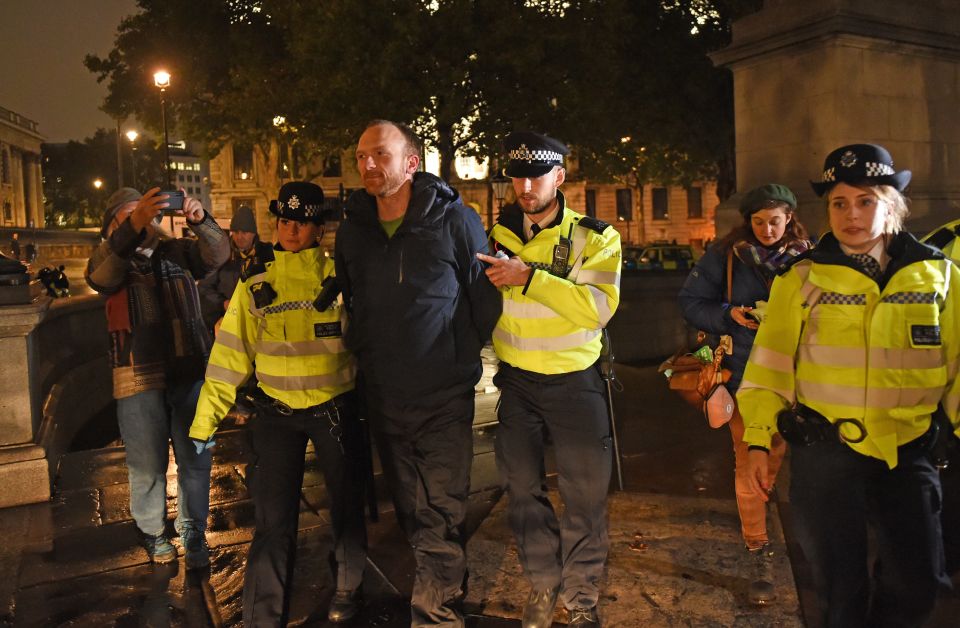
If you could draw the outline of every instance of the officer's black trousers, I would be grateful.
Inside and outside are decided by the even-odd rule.
[[[442,626],[450,628],[462,628],[465,620],[457,607],[462,596],[466,570],[464,524],[472,458],[472,425],[474,413],[474,394],[472,388],[465,393],[429,408],[368,398],[368,408],[386,478],[390,487],[398,519],[413,549],[417,567],[411,600],[411,627]]]
[[[349,392],[337,399],[345,402],[339,411],[344,453],[337,442],[329,416],[303,413],[286,416],[261,409],[248,425],[251,445],[251,460],[248,469],[248,486],[255,508],[255,531],[247,559],[243,597],[243,619],[245,627],[283,626],[287,623],[290,587],[294,567],[305,450],[308,438],[312,441],[325,478],[333,534],[333,557],[336,562],[336,589],[353,590],[361,585],[366,557],[366,533],[363,508],[363,459],[355,393]]]
[[[595,366],[569,374],[546,376],[529,372],[501,363],[495,382],[501,389],[496,448],[497,464],[509,492],[508,519],[517,541],[522,567],[534,588],[561,586],[561,599],[567,608],[595,606],[609,545],[607,530],[607,497],[612,465],[612,447],[602,380]],[[548,498],[544,465],[544,427],[553,441],[564,514],[559,520]]]
[[[941,490],[938,473],[929,461],[923,448],[907,445],[900,448],[898,465],[891,471],[885,462],[859,454],[840,441],[824,441],[808,446],[792,447],[790,500],[800,545],[813,567],[824,626],[832,628],[887,627],[921,626],[932,612],[940,585],[947,583],[940,524]],[[875,529],[877,545],[872,583],[868,563],[868,525]]]

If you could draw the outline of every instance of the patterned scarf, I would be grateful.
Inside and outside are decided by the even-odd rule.
[[[769,248],[758,245],[746,240],[741,240],[733,244],[733,250],[738,259],[748,266],[757,268],[764,276],[772,277],[787,263],[795,257],[811,248],[811,243],[806,240],[797,240],[787,245],[783,245],[776,248]]]

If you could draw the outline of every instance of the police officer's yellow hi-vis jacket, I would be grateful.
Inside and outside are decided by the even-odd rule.
[[[952,260],[956,264],[960,264],[960,220],[955,220],[940,227],[923,237],[921,241],[926,244],[933,246],[941,250],[947,258]]]
[[[866,428],[866,438],[860,443],[847,442],[856,452],[885,461],[891,469],[897,465],[897,447],[915,439],[926,432],[939,402],[955,428],[958,424],[960,389],[957,374],[960,358],[960,271],[939,252],[918,242],[905,231],[893,237],[887,248],[891,260],[879,284],[858,269],[856,262],[844,254],[833,234],[827,234],[812,252],[775,280],[764,320],[759,329],[737,397],[746,427],[744,439],[748,444],[769,448],[778,412],[799,402],[835,422],[839,419],[858,419]],[[853,422],[840,424],[841,434],[852,440],[860,436]]]
[[[323,279],[334,272],[334,260],[325,258],[319,246],[295,253],[275,249],[273,260],[250,272],[245,271],[221,324],[209,361],[195,416],[189,436],[199,440],[208,440],[234,403],[237,389],[254,373],[254,362],[259,387],[269,396],[295,409],[301,409],[323,403],[354,388],[355,370],[353,359],[344,347],[342,335],[345,318],[338,302],[320,313],[313,305]],[[266,282],[277,294],[271,303],[258,307],[252,294],[264,288]]]
[[[558,192],[560,210],[553,224],[539,232],[528,242],[523,241],[522,230],[523,215],[516,206],[507,208],[491,232],[491,246],[511,257],[515,255],[534,268],[527,285],[503,287],[503,312],[493,333],[493,344],[499,359],[515,367],[542,374],[556,374],[580,371],[590,366],[598,359],[601,345],[600,333],[615,312],[619,302],[621,255],[620,236],[616,229],[598,220],[583,216],[565,207],[563,195]]]

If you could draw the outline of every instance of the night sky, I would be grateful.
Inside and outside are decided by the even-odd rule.
[[[81,140],[93,134],[97,127],[113,128],[116,123],[98,109],[106,93],[106,86],[97,83],[95,76],[83,66],[83,57],[89,53],[104,55],[112,48],[117,26],[123,17],[137,12],[135,0],[0,0],[0,106],[14,111],[39,123],[39,131],[49,141]]]

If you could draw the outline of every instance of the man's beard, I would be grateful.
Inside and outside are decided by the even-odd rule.
[[[517,204],[523,213],[527,215],[535,215],[549,210],[552,206],[556,198],[555,196],[542,203],[538,197],[537,204],[534,209],[527,209],[522,202],[518,202]]]
[[[382,178],[374,179],[368,183],[366,178],[363,179],[365,189],[370,195],[383,198],[391,196],[397,192],[403,185],[406,181],[405,175],[394,175],[389,173],[381,172]]]

